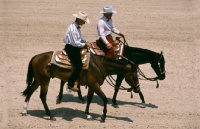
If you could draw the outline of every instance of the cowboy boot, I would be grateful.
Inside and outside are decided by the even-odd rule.
[[[73,88],[72,86],[68,86],[69,90],[71,90],[75,92],[76,92],[80,89],[77,88],[78,84],[78,81],[75,82]]]

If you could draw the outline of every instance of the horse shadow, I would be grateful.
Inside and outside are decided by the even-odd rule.
[[[59,117],[67,121],[73,121],[74,118],[80,118],[86,120],[86,116],[84,111],[76,109],[73,109],[65,107],[60,107],[62,108],[57,108],[53,110],[51,110],[51,113],[57,118]],[[44,110],[28,110],[28,115],[41,118],[41,119],[50,120],[50,119],[46,114]],[[129,122],[133,122],[134,121],[127,117],[120,117],[108,115],[107,114],[107,118],[110,118],[123,121]],[[101,121],[101,115],[99,114],[94,113],[90,113],[91,117],[92,115],[93,121]]]
[[[62,108],[57,108],[53,110],[51,110],[51,113],[54,114],[55,117],[59,117],[67,121],[73,121],[74,118],[77,118],[86,119],[86,116],[84,111],[76,109],[73,109],[65,107],[60,107]],[[28,115],[41,118],[44,119],[49,120],[49,118],[46,114],[44,110],[28,110]],[[82,103],[81,102],[78,97],[76,97],[72,94],[64,94],[63,97],[62,102],[78,102]],[[122,105],[120,106],[126,105],[130,105],[134,106],[141,107],[141,103],[135,102],[130,102],[122,101],[118,100],[117,102],[119,106]],[[134,121],[124,115],[124,117],[120,117],[109,115],[107,115],[107,118],[110,118],[123,121],[129,122],[133,122]],[[95,103],[101,106],[103,106],[103,101],[98,97],[100,96],[95,95],[94,94],[92,103]],[[101,119],[101,115],[99,114],[94,113],[90,113],[90,114],[93,118],[93,120],[100,121]],[[159,107],[153,104],[149,103],[150,104],[146,104],[146,107],[153,108],[157,108]],[[112,99],[108,98],[108,104],[111,104],[112,106]],[[82,96],[86,99],[88,97],[86,96]]]
[[[68,94],[63,94],[62,101],[63,102],[73,102],[78,103],[76,102],[81,103],[81,100],[77,97],[79,96],[74,96],[74,95],[70,93]],[[86,101],[87,96],[83,96],[83,97]]]
[[[62,102],[78,102],[82,103],[81,102],[78,97],[76,97],[71,94],[63,94],[63,97]],[[142,103],[138,102],[129,102],[125,101],[117,100],[117,103],[119,106],[122,105],[120,106],[125,105],[130,105],[143,108]],[[91,103],[95,103],[101,106],[102,106],[104,105],[102,100],[101,100],[99,96],[95,95],[94,94],[93,99]],[[159,107],[154,104],[150,103],[147,104],[146,102],[146,107],[151,108],[157,108]],[[112,100],[111,98],[107,98],[108,102],[108,104],[111,104],[112,106]],[[87,96],[88,95],[82,97],[85,99],[86,101]]]

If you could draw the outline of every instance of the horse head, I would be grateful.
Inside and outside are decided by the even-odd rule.
[[[139,81],[137,71],[137,66],[133,65],[132,64],[131,71],[125,75],[125,81],[131,86],[130,91],[132,90],[136,93],[139,93],[140,91]]]
[[[165,61],[164,56],[162,50],[160,54],[159,52],[156,56],[156,57],[151,64],[151,66],[154,70],[157,75],[157,79],[162,80],[166,79],[165,78]]]

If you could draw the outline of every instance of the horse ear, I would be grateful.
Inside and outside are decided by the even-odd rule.
[[[163,54],[163,51],[161,51],[159,55],[159,58],[162,58]]]
[[[163,51],[162,52],[161,50],[160,55],[163,55]]]

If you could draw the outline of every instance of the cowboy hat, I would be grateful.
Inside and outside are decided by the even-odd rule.
[[[73,14],[73,16],[82,20],[86,22],[86,23],[90,23],[90,19],[89,21],[88,16],[85,12],[79,11],[78,14]]]
[[[107,13],[117,13],[115,9],[111,6],[104,6],[102,11],[99,13],[104,13],[102,14]]]

